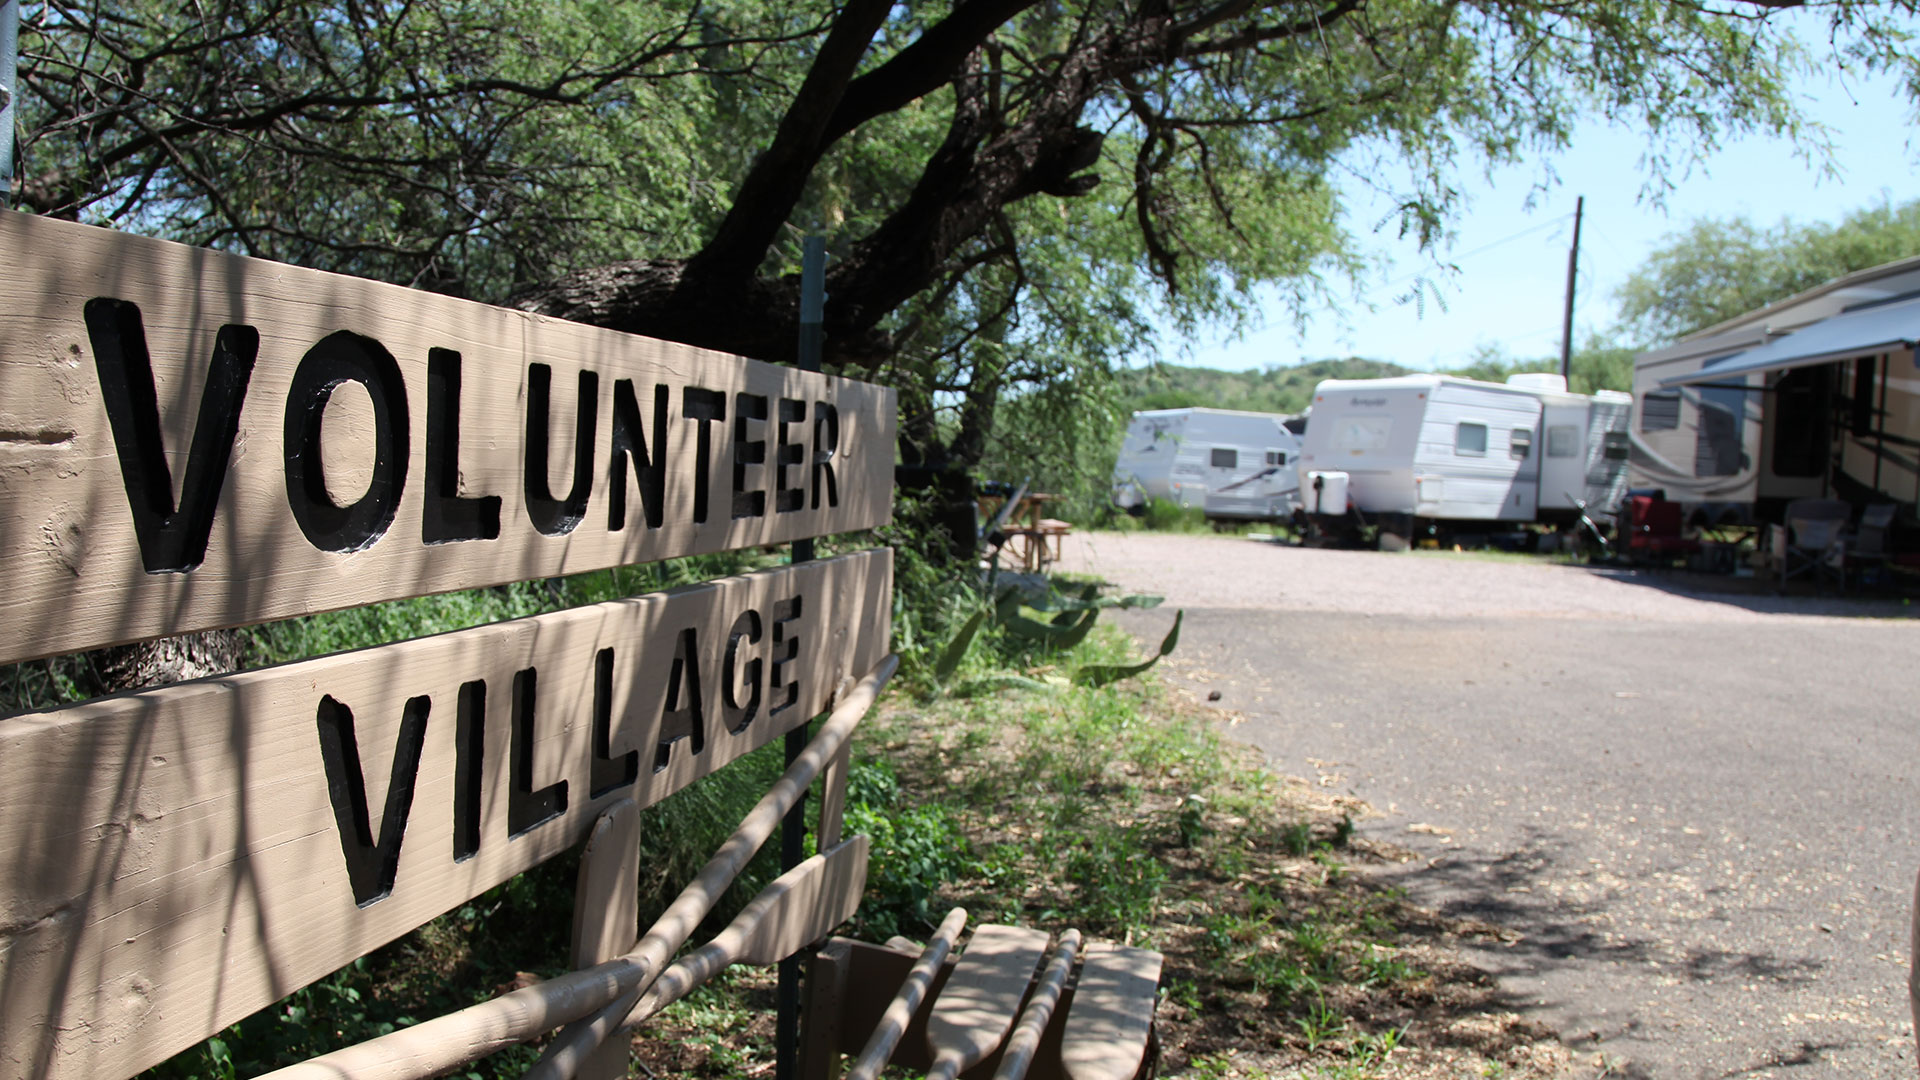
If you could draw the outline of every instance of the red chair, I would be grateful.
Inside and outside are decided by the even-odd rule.
[[[1679,503],[1641,495],[1628,499],[1628,529],[1627,548],[1629,555],[1636,559],[1667,561],[1696,553],[1701,547],[1699,541],[1682,537],[1683,510]]]

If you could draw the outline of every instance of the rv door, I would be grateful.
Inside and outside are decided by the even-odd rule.
[[[1499,517],[1505,520],[1531,521],[1537,518],[1541,452],[1536,443],[1537,423],[1511,428],[1507,433],[1507,454],[1515,463],[1516,469],[1508,496],[1508,505]]]

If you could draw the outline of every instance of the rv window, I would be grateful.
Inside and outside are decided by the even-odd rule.
[[[1216,448],[1211,449],[1210,465],[1217,468],[1238,468],[1237,451],[1231,448]]]
[[[1488,427],[1484,424],[1475,422],[1461,422],[1457,425],[1455,444],[1456,453],[1467,455],[1484,455],[1486,451]]]
[[[1675,430],[1679,427],[1680,395],[1678,391],[1646,392],[1641,401],[1641,431]]]
[[[1744,450],[1745,393],[1738,388],[1709,386],[1699,389],[1695,466],[1694,475],[1700,477],[1737,475],[1749,465]]]
[[[1266,464],[1270,466],[1283,466],[1287,464],[1287,454],[1283,451],[1268,450],[1265,455]]]
[[[1392,423],[1390,416],[1357,416],[1339,419],[1332,442],[1333,450],[1362,452],[1387,449]]]
[[[1554,425],[1549,427],[1547,434],[1547,456],[1554,458],[1572,457],[1576,455],[1578,443],[1578,429],[1573,425]]]
[[[1630,460],[1630,441],[1626,432],[1611,431],[1604,434],[1603,455],[1607,460],[1620,461]]]
[[[1523,428],[1517,428],[1512,431],[1510,438],[1510,456],[1516,459],[1525,459],[1530,453],[1532,445],[1533,433],[1531,429]]]

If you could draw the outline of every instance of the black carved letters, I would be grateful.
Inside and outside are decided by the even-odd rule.
[[[802,615],[803,597],[796,596],[788,600],[775,602],[772,611],[773,628],[772,633],[773,661],[770,667],[769,692],[775,702],[769,711],[769,717],[778,716],[796,705],[799,699],[799,683],[787,674],[799,657],[798,623]]]
[[[453,855],[456,864],[477,855],[481,845],[481,817],[487,685],[484,679],[463,683],[458,693],[457,708],[453,829]]]
[[[109,298],[88,300],[84,315],[145,571],[149,574],[190,572],[204,560],[215,512],[240,421],[241,410],[259,347],[259,334],[253,327],[229,324],[218,329],[189,454],[180,502],[176,510],[171,477],[165,458],[155,381],[140,312],[135,304]]]
[[[642,422],[632,380],[615,381],[609,481],[609,531],[618,532],[625,527],[627,459],[632,458],[646,525],[650,529],[661,528],[664,518],[668,415],[671,390],[664,384],[655,386],[652,428],[652,454],[648,452],[644,438],[646,429]]]
[[[431,703],[425,695],[409,699],[403,710],[378,841],[373,838],[365,783],[351,709],[329,696],[322,697],[317,710],[319,743],[331,801],[355,902],[364,908],[390,895],[396,879],[400,850],[411,808]]]
[[[567,809],[568,781],[561,780],[535,791],[533,787],[537,686],[537,668],[527,668],[516,673],[513,680],[511,709],[510,780],[508,799],[509,838],[518,837],[538,826],[561,817]]]
[[[756,655],[742,665],[739,660],[744,645],[757,645],[762,637],[761,619],[758,612],[749,609],[738,617],[729,632],[723,662],[723,717],[727,732],[736,735],[743,733],[753,722],[761,705],[763,661]],[[748,692],[747,699],[743,705],[737,697],[743,674]]]
[[[512,448],[511,434],[485,428],[477,418],[497,416],[505,387],[474,379],[456,350],[433,346],[404,365],[375,338],[343,330],[328,335],[303,352],[284,385],[281,464],[288,508],[305,539],[321,551],[351,553],[375,546],[392,527],[403,502],[413,456],[410,394],[423,391],[426,411],[419,537],[424,546],[502,539],[505,498],[486,489],[501,470],[496,455],[518,452],[527,522],[542,536],[566,536],[581,527],[594,486],[595,440],[600,415],[597,372],[578,367],[570,486],[561,497],[551,491],[553,365],[525,365],[523,443]],[[841,421],[834,402],[662,382],[642,386],[631,378],[614,380],[610,415],[607,532],[624,532],[633,490],[647,530],[708,523],[721,499],[728,520],[831,510],[840,505]],[[262,335],[251,326],[228,324],[216,331],[177,503],[159,397],[181,380],[176,368],[156,374],[138,305],[101,296],[85,303],[84,318],[143,568],[148,574],[190,573],[204,562],[229,469],[242,442],[242,410],[251,385],[277,385],[277,377],[254,379],[262,348]],[[366,489],[351,505],[340,506],[326,484],[325,455],[344,439],[370,439],[375,453]],[[339,386],[358,382],[371,400],[373,432],[328,422],[328,405]],[[268,529],[253,507],[238,507],[253,530]],[[256,492],[259,481],[250,479],[236,491]],[[463,440],[472,444],[463,474]]]
[[[713,755],[701,772],[796,723],[802,695],[797,669],[807,597],[795,596],[716,610],[698,626],[651,626],[641,638],[622,635],[575,655],[590,666],[590,686],[560,682],[540,699],[540,668],[577,660],[560,656],[513,672],[507,701],[489,708],[489,682],[484,676],[455,683],[444,671],[433,674],[440,691],[408,697],[400,712],[383,809],[377,815],[365,779],[353,708],[330,694],[320,694],[315,715],[321,764],[353,898],[363,908],[392,895],[410,819],[435,833],[412,844],[413,858],[468,862],[495,844],[571,818],[640,784],[647,757],[655,774],[672,768],[684,778],[690,758]],[[451,693],[453,717],[436,725],[433,743],[428,742],[433,696]],[[428,808],[414,815],[416,792],[434,792],[452,804],[446,818]],[[586,800],[571,799],[583,783],[590,794]],[[556,778],[536,787],[536,775]]]
[[[735,397],[732,485],[732,518],[764,516],[766,497],[761,488],[764,484],[749,471],[763,467],[767,456],[766,439],[752,437],[755,433],[749,425],[764,425],[768,415],[768,400],[766,396],[738,393]]]
[[[590,772],[590,797],[595,799],[635,783],[639,774],[639,750],[633,750],[615,757],[612,750],[612,704],[615,652],[610,648],[602,648],[596,655],[592,725],[592,760]]]
[[[823,481],[827,507],[836,507],[839,503],[836,477],[832,461],[838,451],[839,433],[839,421],[837,407],[830,402],[817,401],[815,411],[811,492],[811,506],[815,511],[822,508]]]
[[[572,532],[584,518],[592,483],[593,442],[597,426],[597,373],[584,369],[579,372],[573,483],[565,500],[555,500],[549,490],[547,473],[549,454],[549,403],[552,373],[550,365],[535,363],[528,366],[526,434],[523,481],[528,514],[535,528],[544,535],[557,536]]]
[[[712,465],[711,461],[713,441],[711,430],[712,422],[726,420],[726,398],[723,392],[689,386],[683,390],[682,412],[685,419],[698,423],[694,488],[693,519],[695,523],[704,523],[708,517]]]
[[[775,510],[780,513],[789,513],[803,509],[805,504],[805,489],[799,486],[789,486],[790,469],[803,464],[806,449],[800,441],[792,437],[790,429],[805,422],[806,416],[806,405],[804,401],[782,398],[778,401],[777,445],[774,474]]]
[[[341,330],[328,336],[308,351],[295,370],[285,407],[283,442],[286,493],[293,516],[309,542],[323,551],[358,552],[378,541],[391,524],[402,496],[410,455],[410,431],[406,387],[396,360],[377,340]],[[324,486],[322,427],[325,407],[335,388],[347,381],[360,382],[371,398],[375,422],[373,474],[366,492],[349,507],[337,506]]]
[[[653,770],[658,773],[669,765],[673,745],[682,740],[687,741],[690,753],[699,754],[705,750],[705,731],[696,629],[689,627],[678,634],[660,724]]]
[[[458,458],[460,430],[461,357],[458,352],[437,348],[429,350],[427,435],[426,446],[426,499],[423,508],[422,540],[430,544],[472,540],[493,540],[499,537],[502,498],[498,495],[461,497],[458,493],[460,476]]]

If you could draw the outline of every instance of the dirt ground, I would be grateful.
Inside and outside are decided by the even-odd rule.
[[[1157,642],[1176,607],[1186,611],[1181,647],[1167,663],[1173,681],[1217,702],[1234,734],[1261,749],[1277,770],[1365,800],[1379,810],[1361,831],[1423,856],[1386,875],[1416,902],[1499,925],[1511,933],[1470,953],[1514,1010],[1559,1032],[1584,1063],[1605,1075],[1667,1077],[1913,1076],[1914,1038],[1905,995],[1910,905],[1920,849],[1914,806],[1920,754],[1914,723],[1920,626],[1902,602],[1774,595],[1760,584],[1464,556],[1307,550],[1233,537],[1096,534],[1068,539],[1064,567],[1169,598],[1165,608],[1122,615],[1139,637]]]

